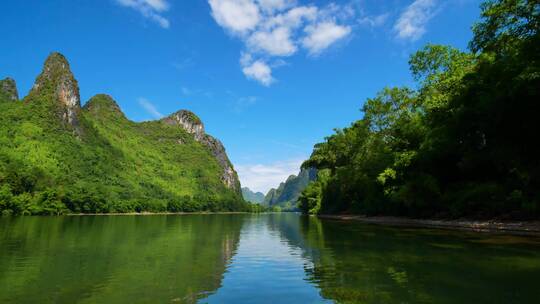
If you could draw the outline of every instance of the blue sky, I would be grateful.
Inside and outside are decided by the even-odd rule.
[[[347,126],[362,115],[359,110],[366,98],[374,96],[384,86],[414,86],[408,70],[408,56],[427,43],[449,44],[464,50],[471,37],[470,26],[478,19],[480,0],[348,0],[344,1],[260,0],[30,0],[26,1],[5,1],[0,12],[0,77],[12,76],[17,82],[20,96],[26,95],[48,54],[57,50],[67,57],[79,83],[83,103],[98,92],[112,95],[129,118],[136,121],[155,119],[181,109],[190,109],[202,118],[208,133],[222,140],[240,176],[242,185],[264,192],[298,171],[299,163],[308,157],[314,144],[331,134],[333,129]]]

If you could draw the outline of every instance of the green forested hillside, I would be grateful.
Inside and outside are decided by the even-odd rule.
[[[417,88],[385,88],[375,97],[366,101],[363,108],[364,117],[315,146],[314,152],[304,166],[320,168],[318,180],[307,188],[300,198],[302,210],[307,213],[341,213],[388,214],[421,217],[486,217],[537,218],[540,214],[540,151],[537,139],[540,132],[540,95],[540,2],[531,0],[486,1],[482,6],[482,20],[473,27],[474,37],[470,44],[470,52],[463,52],[448,46],[428,45],[410,57],[410,69],[417,82]]]
[[[14,100],[1,86],[0,103],[0,209],[1,213],[26,214],[41,214],[148,211],[196,211],[207,210],[218,211],[241,210],[248,208],[241,197],[238,179],[232,167],[224,167],[223,162],[230,165],[220,142],[205,134],[204,139],[212,139],[213,146],[207,145],[184,127],[186,122],[175,124],[165,120],[136,123],[127,119],[112,98],[106,95],[96,95],[81,109],[77,82],[71,73],[68,63],[62,55],[54,52],[46,61],[43,71],[29,94],[22,101]],[[197,126],[203,131],[201,121],[196,121]]]
[[[270,207],[279,207],[286,210],[297,210],[297,201],[302,191],[307,187],[309,183],[315,180],[317,176],[317,171],[311,167],[306,169],[302,169],[299,173],[298,176],[294,175],[289,176],[286,181],[281,183],[277,189],[271,188],[265,197],[263,204]]]
[[[244,187],[241,189],[243,198],[247,201],[252,203],[256,203],[258,204],[263,203],[265,197],[263,193],[259,192],[255,192],[251,191],[252,190],[247,187]]]

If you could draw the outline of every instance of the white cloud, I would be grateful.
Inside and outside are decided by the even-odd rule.
[[[287,0],[257,0],[257,2],[263,11],[268,12],[270,12],[282,10],[295,4],[295,1]]]
[[[158,119],[163,117],[164,115],[158,111],[156,107],[151,102],[144,98],[139,98],[138,101],[139,104],[151,115],[155,118]]]
[[[314,21],[317,17],[319,11],[317,7],[311,6],[298,6],[300,7],[295,7],[289,10],[285,13],[277,14],[266,19],[262,26],[262,27],[267,29],[280,26],[284,26],[291,29],[295,29],[302,25],[303,22],[310,21]]]
[[[289,56],[295,53],[297,48],[291,40],[291,34],[289,28],[285,27],[279,27],[269,32],[261,31],[255,32],[249,39],[247,43],[249,47],[256,51],[261,51],[273,56]]]
[[[132,8],[142,14],[146,18],[150,19],[158,24],[163,28],[169,28],[170,24],[169,20],[164,17],[160,14],[168,10],[170,6],[166,0],[116,0],[116,2],[123,6]]]
[[[435,14],[436,0],[415,0],[412,4],[408,6],[400,16],[394,26],[398,38],[414,41],[422,37],[426,31],[425,27],[428,22]]]
[[[156,10],[159,11],[163,11],[168,9],[169,8],[169,4],[164,0],[142,0],[145,2],[150,6]]]
[[[333,22],[323,22],[318,24],[308,26],[305,30],[307,35],[302,41],[303,46],[309,50],[310,55],[317,55],[326,49],[339,40],[343,39],[345,37],[351,32],[351,28],[348,26],[342,26],[338,25]]]
[[[378,27],[383,25],[387,20],[389,16],[389,14],[388,13],[384,13],[379,15],[373,16],[365,16],[358,19],[359,24],[364,25],[366,25],[372,27]]]
[[[350,6],[341,6],[331,3],[321,9],[313,5],[307,6],[298,5],[297,1],[293,0],[208,0],[211,10],[211,14],[218,24],[244,42],[245,52],[249,54],[249,60],[243,57],[240,61],[242,70],[247,78],[254,79],[267,86],[274,82],[272,75],[272,69],[285,65],[282,59],[275,60],[275,57],[287,57],[296,54],[302,46],[312,55],[321,53],[339,40],[351,33],[351,27],[339,23],[345,23],[354,16],[354,12]],[[267,62],[281,62],[276,65]]]
[[[209,0],[212,15],[219,25],[234,33],[244,33],[255,28],[258,23],[259,23],[260,19],[259,7],[251,0]]]
[[[304,159],[293,159],[267,164],[249,164],[235,165],[236,172],[237,171],[243,187],[248,187],[253,191],[259,191],[265,193],[267,193],[269,189],[278,187],[280,183],[285,181],[291,174],[298,174],[301,165]]]
[[[243,66],[242,71],[248,78],[256,80],[265,86],[269,86],[274,80],[272,76],[272,70],[268,64],[261,60],[257,60],[255,61]]]
[[[117,0],[117,2],[124,6],[131,7],[135,8],[141,6],[145,6],[149,8],[150,9],[160,12],[165,11],[169,9],[169,4],[164,0]]]

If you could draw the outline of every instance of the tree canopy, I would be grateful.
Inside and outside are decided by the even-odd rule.
[[[411,56],[409,62],[412,75],[417,82],[417,88],[384,88],[377,96],[366,101],[362,109],[364,116],[349,127],[340,130],[315,147],[311,157],[302,166],[321,169],[317,182],[311,184],[300,197],[300,208],[306,213],[341,213],[388,214],[421,217],[495,217],[539,217],[540,211],[540,151],[535,140],[540,129],[539,113],[540,64],[539,22],[540,6],[538,1],[503,0],[485,2],[482,6],[482,19],[472,27],[474,36],[470,44],[470,53],[448,46],[428,44]]]

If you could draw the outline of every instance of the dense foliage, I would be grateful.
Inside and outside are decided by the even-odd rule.
[[[76,111],[77,123],[73,126],[62,120],[63,106],[55,95],[58,90],[53,75],[50,81],[41,76],[40,89],[33,89],[23,101],[0,100],[0,214],[53,214],[76,213],[139,212],[248,211],[252,209],[238,193],[226,187],[220,179],[222,170],[218,162],[208,149],[194,140],[193,136],[178,126],[172,126],[160,121],[137,123],[128,120],[109,96],[99,95],[92,98],[83,108]],[[74,82],[73,76],[61,78]]]
[[[540,128],[540,120],[536,117],[540,111],[539,97],[540,79],[540,3],[531,0],[486,1],[482,6],[482,20],[473,27],[474,37],[470,45],[471,52],[463,52],[448,46],[428,45],[410,57],[410,69],[418,84],[417,88],[385,88],[374,98],[367,100],[363,107],[364,116],[347,128],[338,130],[323,143],[317,144],[310,159],[302,166],[320,168],[318,180],[304,191],[300,199],[300,208],[307,213],[361,213],[371,215],[388,214],[421,217],[483,217],[504,216],[517,218],[538,217],[540,213],[540,146],[535,142]]]

